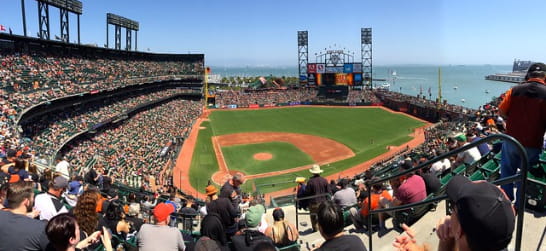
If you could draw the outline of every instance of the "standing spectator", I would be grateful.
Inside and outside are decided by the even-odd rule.
[[[181,232],[175,228],[169,227],[170,214],[174,212],[174,208],[171,204],[161,203],[155,207],[153,212],[156,223],[155,225],[147,224],[142,225],[141,230],[137,233],[138,246],[140,251],[153,251],[162,250],[171,251],[169,250],[178,251],[185,251],[185,245]]]
[[[321,236],[326,240],[317,251],[366,251],[366,248],[358,236],[343,234],[344,224],[343,210],[330,201],[324,201],[320,203],[318,210],[318,225]]]
[[[500,115],[506,118],[506,133],[520,142],[525,149],[528,157],[528,162],[530,167],[537,163],[542,149],[543,141],[543,137],[546,131],[546,88],[545,84],[546,70],[546,65],[542,63],[536,63],[531,65],[525,78],[525,82],[512,88],[507,91],[504,99],[499,107]],[[517,173],[518,169],[521,168],[521,159],[517,151],[515,145],[505,142],[502,147],[501,162],[501,178],[509,177]],[[508,196],[510,200],[514,200],[513,187],[513,183],[501,185]],[[518,188],[516,202],[518,202],[520,192]]]
[[[40,220],[48,220],[52,218],[52,217],[61,213],[67,213],[68,210],[64,203],[64,199],[62,196],[68,186],[68,181],[65,177],[61,176],[57,176],[50,182],[49,187],[47,193],[43,193],[36,196],[35,203],[35,208],[40,211]]]
[[[59,157],[56,159],[57,163],[55,167],[55,172],[59,173],[59,174],[68,179],[70,178],[69,169],[70,164],[68,162],[64,157]]]
[[[0,210],[0,238],[0,250],[45,250],[49,242],[45,232],[46,222],[33,219],[27,216],[27,213],[31,212],[34,200],[34,194],[31,182],[19,182],[10,184],[7,191],[7,211]]]
[[[430,170],[430,166],[422,168],[420,173],[419,174],[423,179],[425,183],[426,191],[427,195],[429,195],[435,193],[439,191],[442,185],[440,180],[436,174]]]
[[[225,184],[221,187],[220,192],[220,196],[221,198],[224,194],[226,195],[230,195],[232,203],[234,208],[238,208],[240,203],[241,203],[241,192],[240,185],[244,184],[244,179],[242,174],[238,173],[232,176],[232,178],[225,182]],[[235,196],[231,196],[232,194],[233,190],[236,194]],[[228,196],[223,196],[226,197]]]
[[[236,217],[238,217],[238,212],[233,206],[231,202],[228,198],[221,198],[217,196],[217,189],[212,184],[206,187],[206,192],[210,201],[206,204],[206,208],[207,214],[214,213],[219,215],[221,219],[227,234],[229,236],[233,235],[237,230],[233,228],[234,224],[236,227]]]
[[[274,221],[273,225],[269,226],[266,230],[264,234],[273,240],[274,244],[278,247],[283,247],[294,243],[298,240],[299,234],[297,228],[291,223],[285,220],[284,211],[280,208],[275,208],[272,214]]]
[[[343,209],[346,209],[357,204],[357,201],[356,194],[353,188],[348,186],[349,184],[349,180],[345,178],[340,180],[340,183],[341,189],[334,193],[332,200]]]
[[[331,193],[330,187],[327,180],[319,175],[323,172],[319,165],[314,164],[310,170],[313,175],[309,180],[306,189],[306,196],[311,196],[318,195],[322,194]],[[309,205],[310,215],[312,226],[313,232],[318,231],[318,225],[317,216],[319,204],[327,199],[326,196],[321,196],[309,199]]]
[[[297,177],[294,181],[298,184],[296,188],[296,197],[299,198],[305,197],[306,193],[306,189],[305,178],[303,177]],[[307,210],[308,208],[308,201],[306,200],[299,200],[298,203],[298,208],[296,209],[302,209]]]

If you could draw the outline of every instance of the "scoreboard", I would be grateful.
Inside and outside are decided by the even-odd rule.
[[[326,85],[324,86],[341,85],[349,86],[356,85],[363,85],[362,70],[362,63],[346,63],[340,66],[333,66],[322,63],[309,63],[307,66],[307,76],[308,84],[313,85]]]

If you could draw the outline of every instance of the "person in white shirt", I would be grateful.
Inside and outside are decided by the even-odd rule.
[[[57,176],[50,182],[48,192],[37,195],[35,199],[35,209],[40,212],[40,220],[49,220],[53,217],[59,214],[69,212],[65,205],[62,195],[68,186],[68,180],[62,176]]]
[[[68,179],[70,178],[69,172],[69,168],[70,164],[64,158],[60,157],[58,158],[57,159],[57,163],[55,167],[55,172],[59,173],[60,174],[64,177]]]
[[[443,173],[446,169],[447,170],[451,168],[451,163],[449,159],[447,158],[445,158],[436,162],[431,165],[431,170],[435,175],[439,175]],[[443,152],[439,152],[438,155],[438,156],[443,154]]]
[[[481,158],[481,155],[476,146],[458,154],[455,162],[455,166],[457,166],[463,163],[467,164],[468,165],[473,163]],[[468,144],[466,136],[464,134],[460,134],[454,138],[457,142],[457,145],[459,148],[464,146]]]

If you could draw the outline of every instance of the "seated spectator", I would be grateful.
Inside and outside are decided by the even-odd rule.
[[[344,222],[343,211],[331,201],[324,201],[319,204],[318,213],[318,225],[320,234],[326,241],[316,250],[320,251],[365,251],[366,248],[358,236],[344,234]]]
[[[344,178],[340,180],[339,184],[340,184],[341,189],[334,193],[332,200],[343,209],[346,209],[352,206],[356,205],[357,201],[356,194],[353,188],[348,186],[349,184],[349,180]]]
[[[197,251],[208,251],[212,250],[229,251],[227,244],[227,239],[222,222],[221,221],[220,216],[214,213],[211,213],[204,217],[201,222],[201,226],[200,231],[201,236],[197,242],[196,242],[194,250]]]
[[[473,182],[463,176],[457,175],[451,179],[447,186],[447,194],[450,201],[452,201],[452,215],[443,217],[438,223],[436,233],[440,241],[438,246],[439,250],[484,251],[498,251],[505,250],[511,241],[515,225],[515,212],[511,202],[503,191],[494,185],[483,181],[477,181]],[[393,245],[399,250],[425,250],[426,246],[417,244],[413,230],[404,225],[404,229],[408,236],[397,236]]]
[[[115,200],[108,204],[108,208],[106,210],[104,219],[107,226],[112,233],[112,235],[117,237],[121,240],[125,240],[130,232],[130,225],[125,219],[126,216],[124,212],[122,203],[118,200]],[[117,246],[117,243],[114,243],[114,246]]]
[[[451,167],[451,163],[449,159],[448,158],[444,158],[432,164],[431,167],[430,171],[434,173],[437,176],[441,175],[444,171],[449,170]],[[438,151],[436,155],[437,156],[439,156],[445,153],[444,151]]]
[[[20,182],[10,184],[7,190],[7,210],[0,210],[0,238],[0,250],[46,250],[49,243],[45,230],[47,222],[34,219],[26,215],[33,210],[34,194],[31,182]]]
[[[88,237],[84,239],[80,239],[80,228],[75,218],[69,214],[63,213],[51,218],[46,227],[46,234],[52,246],[58,251],[67,251],[85,249],[91,245],[99,242],[101,238],[101,231],[96,231]],[[110,251],[113,250],[110,242],[108,238],[104,239],[103,244],[106,250]],[[107,230],[104,234],[109,234]]]
[[[299,237],[298,229],[291,223],[285,220],[285,216],[284,211],[280,208],[275,208],[272,214],[274,221],[272,225],[267,228],[264,234],[273,240],[274,243],[277,247],[281,247],[285,246],[290,245],[296,242]]]
[[[141,229],[137,235],[137,242],[140,251],[176,250],[183,251],[185,250],[185,244],[181,232],[175,228],[169,227],[170,214],[174,212],[174,208],[171,204],[161,203],[154,208],[155,225],[147,224],[142,225]]]
[[[369,203],[368,197],[363,200],[359,206],[360,210],[356,208],[351,208],[350,211],[351,218],[356,229],[360,230],[364,228],[363,226],[366,226],[368,222],[369,210],[369,206],[373,210],[380,208],[379,200],[380,201],[384,199],[388,201],[392,201],[392,197],[388,191],[384,189],[383,184],[379,183],[371,185],[371,205]],[[376,177],[371,178],[371,182],[375,182],[380,179]]]
[[[181,204],[182,208],[179,211],[183,219],[183,223],[184,229],[191,230],[193,227],[193,219],[198,215],[197,210],[192,207],[193,203],[190,201],[184,200],[181,200]]]
[[[430,171],[430,167],[424,167],[420,172],[419,174],[423,179],[425,183],[426,191],[427,195],[429,195],[435,193],[439,191],[442,185],[440,179],[434,173]]]
[[[258,244],[262,242],[268,242],[273,244],[273,241],[268,237],[259,231],[258,230],[261,223],[262,217],[265,212],[265,208],[261,204],[250,207],[247,211],[245,215],[245,223],[243,227],[236,235],[232,237],[233,247],[234,245],[235,250],[242,251],[253,251]]]
[[[457,166],[464,163],[465,164],[469,165],[477,161],[481,158],[481,155],[479,151],[476,147],[474,147],[458,154],[454,164]],[[457,143],[457,148],[459,148],[469,144],[465,135],[461,133],[455,137],[455,139]]]
[[[136,203],[136,204],[131,203],[129,206],[127,215],[125,219],[130,225],[130,232],[138,232],[143,224],[143,219],[139,218],[140,212],[140,204]]]
[[[43,193],[36,196],[35,203],[35,208],[40,211],[40,220],[48,220],[52,218],[52,217],[61,213],[67,213],[68,209],[64,204],[62,196],[68,186],[68,181],[65,177],[61,176],[57,176],[50,182],[49,187],[47,193]]]
[[[393,185],[394,195],[393,199],[391,200],[384,198],[379,203],[381,208],[388,208],[418,202],[424,200],[426,197],[426,187],[423,178],[419,176],[412,173],[408,173],[408,174],[401,176],[395,180]],[[402,172],[403,171],[411,169],[413,167],[413,163],[411,159],[405,159],[400,168]],[[385,220],[386,216],[383,212],[378,214],[379,219],[380,231],[385,233]],[[389,212],[390,215],[393,212]]]
[[[71,210],[77,221],[80,229],[80,239],[84,239],[86,238],[96,231],[100,231],[106,224],[101,213],[100,215],[96,210],[100,195],[97,189],[89,189],[82,194],[79,198],[77,203],[75,207]]]

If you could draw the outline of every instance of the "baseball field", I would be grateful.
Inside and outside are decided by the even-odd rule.
[[[308,170],[311,164],[319,163],[324,171],[323,176],[333,175],[360,164],[389,151],[389,146],[402,146],[412,139],[411,135],[416,128],[423,127],[425,123],[403,114],[394,113],[386,109],[370,107],[360,108],[336,107],[297,107],[293,108],[242,110],[215,110],[200,124],[189,171],[189,183],[200,192],[210,180],[218,184],[223,183],[230,174],[241,172],[248,179],[243,188],[246,191],[258,190],[265,193],[293,187],[295,176],[310,177]]]

